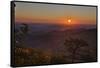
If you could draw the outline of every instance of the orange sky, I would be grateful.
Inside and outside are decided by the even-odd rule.
[[[40,23],[55,24],[67,24],[69,19],[71,19],[71,24],[96,24],[96,7],[91,7],[87,6],[89,7],[83,6],[77,6],[65,5],[61,5],[47,4],[33,3],[29,3],[15,2],[16,5],[15,10],[15,21],[17,22],[21,22],[30,23],[28,22],[35,23]]]

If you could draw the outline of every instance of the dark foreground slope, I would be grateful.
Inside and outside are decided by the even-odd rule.
[[[84,29],[80,30],[63,30],[65,31],[57,30],[47,31],[31,32],[26,35],[22,41],[21,43],[21,41],[17,39],[17,43],[15,43],[16,47],[15,45],[15,53],[14,58],[15,56],[15,60],[14,62],[15,66],[32,65],[36,65],[55,64],[70,63],[89,62],[93,62],[97,61],[97,36],[96,31],[97,33],[96,29]],[[75,52],[75,53],[72,52],[76,51]],[[66,43],[68,44],[65,44]]]

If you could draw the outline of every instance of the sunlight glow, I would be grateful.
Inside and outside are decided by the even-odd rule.
[[[71,23],[71,19],[68,19],[68,23]]]

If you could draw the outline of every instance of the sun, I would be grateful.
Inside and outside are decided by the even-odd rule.
[[[61,19],[60,23],[63,23],[65,25],[72,25],[73,23],[72,18],[65,18]]]
[[[70,23],[71,23],[71,19],[68,19],[67,22]]]

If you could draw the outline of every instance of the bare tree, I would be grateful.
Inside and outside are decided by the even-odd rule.
[[[71,39],[66,39],[64,44],[66,48],[66,49],[70,54],[71,52],[72,60],[71,62],[73,63],[76,58],[75,58],[77,54],[77,51],[79,51],[81,47],[88,46],[88,44],[86,43],[87,42],[81,39],[75,39],[69,38]]]

